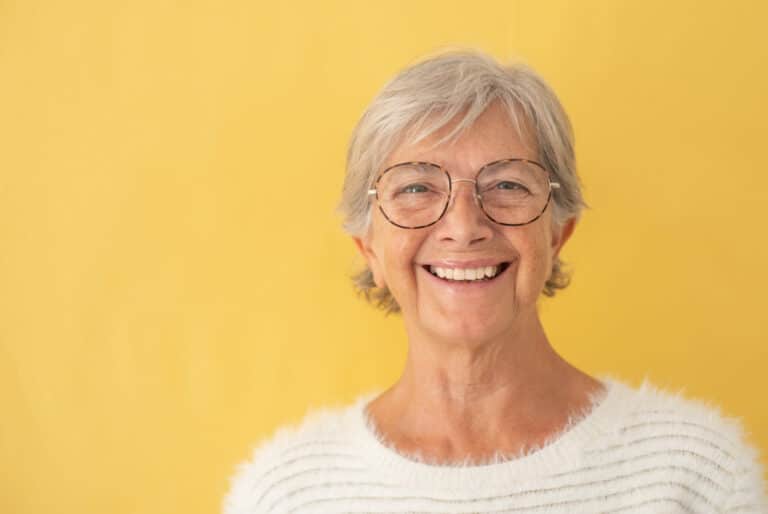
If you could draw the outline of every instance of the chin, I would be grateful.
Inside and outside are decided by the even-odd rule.
[[[429,312],[433,309],[424,309],[418,322],[425,331],[433,334],[441,339],[448,340],[454,340],[458,342],[483,341],[497,337],[510,329],[514,322],[514,308],[505,309],[497,307],[492,310],[476,310],[465,306],[455,309],[440,309],[440,312]]]

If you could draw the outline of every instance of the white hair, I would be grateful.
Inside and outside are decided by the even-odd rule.
[[[521,139],[531,138],[535,143],[539,161],[561,187],[552,191],[553,223],[560,224],[569,218],[578,217],[585,206],[576,172],[572,129],[567,115],[555,94],[539,75],[525,64],[519,63],[503,66],[487,55],[476,51],[451,51],[429,58],[403,70],[387,83],[367,108],[353,131],[348,148],[346,174],[339,210],[343,217],[343,226],[348,235],[363,236],[370,226],[372,202],[367,192],[373,185],[382,165],[394,149],[404,141],[415,145],[459,117],[453,129],[434,145],[439,145],[457,137],[494,103],[498,102],[506,109]],[[370,270],[366,269],[353,278],[358,290],[368,299],[388,312],[396,312],[400,309],[389,291],[376,289]],[[568,285],[569,277],[562,271],[562,262],[557,258],[553,263],[553,268],[542,293],[549,296]]]

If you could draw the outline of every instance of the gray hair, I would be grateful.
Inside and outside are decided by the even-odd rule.
[[[459,121],[448,134],[436,142],[436,146],[456,138],[465,130],[494,102],[500,102],[506,109],[521,138],[531,136],[537,147],[539,162],[552,173],[560,188],[552,190],[553,222],[558,225],[573,217],[577,217],[586,205],[582,197],[575,161],[572,127],[566,113],[553,91],[538,74],[525,64],[519,63],[503,66],[487,55],[476,51],[453,51],[431,57],[403,70],[387,83],[370,104],[353,131],[348,149],[346,173],[339,210],[343,217],[343,227],[348,234],[360,237],[368,230],[371,220],[371,201],[367,191],[372,187],[382,165],[397,145],[406,140],[411,144],[418,143],[448,124],[460,115]],[[367,268],[352,278],[356,288],[367,300],[389,313],[397,312],[401,309],[387,288],[376,288],[371,270]],[[552,297],[558,289],[567,288],[570,278],[558,256],[553,262],[552,269],[542,293]]]

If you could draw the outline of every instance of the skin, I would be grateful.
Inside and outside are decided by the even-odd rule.
[[[575,218],[555,225],[550,206],[538,221],[519,227],[501,226],[487,219],[474,200],[472,183],[456,183],[453,202],[439,223],[422,229],[407,230],[394,226],[376,208],[368,232],[354,241],[373,272],[377,287],[388,287],[401,307],[409,344],[404,371],[398,381],[367,405],[366,412],[384,438],[401,453],[418,453],[427,460],[443,463],[466,460],[481,462],[494,454],[517,455],[533,446],[539,446],[565,426],[569,416],[589,408],[590,396],[604,387],[600,382],[566,362],[551,346],[540,321],[536,305],[554,260],[574,230]],[[537,160],[535,144],[521,139],[505,111],[497,104],[492,106],[459,138],[433,149],[429,147],[452,128],[450,124],[419,145],[400,144],[388,158],[385,167],[399,162],[421,160],[436,163],[448,170],[453,179],[473,179],[482,165],[502,158],[519,157]],[[507,271],[483,285],[459,285],[438,279],[421,267],[426,264],[468,267],[475,261],[511,263]]]

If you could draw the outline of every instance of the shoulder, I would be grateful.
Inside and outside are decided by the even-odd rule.
[[[739,504],[766,507],[761,456],[747,425],[742,418],[725,412],[721,405],[689,394],[682,388],[674,389],[658,387],[646,377],[638,388],[622,385],[622,400],[626,406],[612,422],[614,438],[613,447],[635,470],[662,469],[667,476],[674,476],[676,481],[692,495],[703,501],[720,505]]]
[[[687,393],[685,387],[675,388],[662,388],[645,378],[637,388],[626,388],[627,416],[621,429],[624,433],[642,429],[648,433],[679,435],[715,444],[718,442],[725,446],[749,452],[750,448],[749,442],[750,436],[747,426],[742,418],[725,412],[721,405]]]
[[[240,514],[266,511],[269,503],[274,495],[272,491],[285,476],[288,469],[293,476],[304,474],[308,476],[321,474],[323,468],[333,467],[339,460],[344,458],[344,451],[355,404],[348,405],[332,405],[308,408],[300,421],[279,426],[269,435],[260,440],[252,447],[249,457],[237,465],[235,470],[229,481],[229,490],[223,501],[223,514]]]

